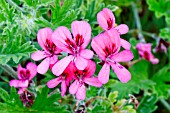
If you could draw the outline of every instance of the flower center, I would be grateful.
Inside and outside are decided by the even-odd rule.
[[[112,54],[116,52],[117,49],[115,44],[112,44],[110,47],[110,45],[105,47],[103,50],[105,52],[105,56],[106,58]]]
[[[54,55],[56,49],[56,45],[51,41],[47,39],[46,40],[46,45],[45,46],[48,51],[53,55]]]
[[[20,73],[22,79],[25,80],[29,79],[30,75],[30,71],[28,70],[26,70],[25,74],[23,70],[21,70]]]

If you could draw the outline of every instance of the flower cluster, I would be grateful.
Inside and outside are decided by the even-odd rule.
[[[86,87],[89,85],[101,88],[102,84],[106,84],[109,80],[110,66],[116,74],[119,80],[124,83],[128,82],[131,78],[131,75],[129,71],[118,62],[127,62],[133,59],[133,55],[130,49],[130,43],[120,37],[120,35],[125,34],[129,31],[128,26],[124,24],[118,25],[120,26],[115,26],[115,18],[111,10],[105,8],[97,14],[97,20],[99,25],[104,31],[96,36],[91,40],[91,28],[90,24],[85,21],[76,21],[72,22],[71,27],[71,33],[69,29],[63,26],[58,27],[54,32],[49,28],[43,28],[38,31],[37,38],[38,42],[42,49],[31,54],[31,58],[35,61],[44,60],[36,67],[38,68],[34,67],[34,75],[31,69],[27,68],[27,70],[20,71],[20,65],[18,71],[18,78],[21,80],[12,80],[10,83],[11,86],[20,87],[28,87],[28,82],[36,75],[35,71],[41,74],[45,74],[49,68],[51,69],[53,74],[57,77],[47,82],[47,86],[50,88],[54,88],[61,83],[61,95],[64,96],[68,88],[69,93],[75,95],[78,100],[84,100],[86,96]],[[98,74],[98,76],[94,76],[96,69],[96,65],[93,59],[94,54],[103,62],[103,66]],[[58,55],[61,55],[62,53],[66,53],[62,59],[58,60]],[[90,44],[93,50],[87,49],[88,44],[89,46]],[[125,50],[120,51],[122,46]]]

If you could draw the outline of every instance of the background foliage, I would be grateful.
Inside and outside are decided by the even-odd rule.
[[[33,106],[30,108],[24,107],[15,88],[9,86],[9,80],[12,80],[11,74],[5,71],[4,67],[13,67],[15,72],[17,65],[21,63],[24,65],[29,61],[31,61],[30,54],[40,48],[36,39],[36,34],[39,29],[45,27],[49,27],[54,30],[60,26],[65,26],[69,27],[73,20],[86,20],[91,24],[92,30],[92,37],[95,36],[103,30],[98,26],[96,18],[97,13],[105,7],[111,8],[115,15],[117,24],[125,23],[129,26],[130,30],[128,34],[121,36],[130,42],[132,47],[131,48],[135,57],[131,62],[123,64],[129,69],[132,75],[132,78],[126,85],[118,81],[115,75],[111,70],[110,81],[100,89],[93,87],[88,88],[86,100],[79,103],[85,108],[87,112],[93,112],[109,113],[114,111],[116,113],[123,113],[127,111],[130,113],[158,113],[166,113],[170,112],[170,67],[170,50],[169,46],[170,40],[170,0],[1,0],[0,3],[0,74],[0,113],[20,112],[24,112],[28,111],[33,112],[49,113],[57,111],[62,113],[73,112],[81,108],[81,106],[76,106],[76,99],[72,96],[68,94],[63,99],[60,95],[59,88],[49,90],[44,84],[55,76],[49,71],[44,75],[38,74],[34,80],[35,84],[30,91],[34,92],[35,100]],[[145,60],[141,60],[135,47],[138,42],[140,42],[139,35],[140,34],[144,37],[145,41],[152,44],[154,54],[159,60],[159,64],[154,65]],[[129,104],[129,94],[133,94],[137,98],[140,104],[136,111],[133,104]],[[156,51],[159,44],[167,48],[163,51]],[[101,67],[102,66],[97,65],[96,76]],[[136,18],[134,12],[137,12],[138,20]],[[140,27],[135,23],[140,23]]]

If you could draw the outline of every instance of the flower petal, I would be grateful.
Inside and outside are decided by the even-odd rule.
[[[102,60],[105,60],[105,55],[106,55],[104,51],[103,51],[106,46],[104,42],[103,44],[104,40],[103,36],[104,37],[105,37],[103,33],[98,35],[92,39],[91,45],[93,49]]]
[[[65,80],[63,80],[61,84],[61,93],[62,97],[65,95],[67,88]]]
[[[104,9],[97,14],[97,19],[98,23],[100,26],[101,27],[105,30],[108,30],[114,27],[115,23],[115,18],[111,10],[107,8],[102,8]]]
[[[87,74],[83,77],[92,77],[90,76],[94,75],[96,69],[96,65],[93,61],[89,60],[88,59],[88,64],[86,68],[85,67],[86,73]]]
[[[80,51],[80,56],[86,59],[90,59],[93,58],[94,53],[92,53],[94,52],[88,49],[85,49]]]
[[[35,61],[37,61],[41,60],[46,57],[48,56],[46,55],[45,51],[37,51],[31,54],[31,58]]]
[[[122,83],[126,83],[131,79],[131,75],[129,71],[124,67],[121,65],[117,63],[115,64],[113,64],[111,65],[118,78]]]
[[[45,74],[48,70],[50,63],[50,58],[48,57],[42,61],[38,66],[37,68],[37,72],[41,74]]]
[[[111,56],[111,58],[113,61],[120,62],[126,62],[132,60],[134,58],[133,53],[129,50],[124,50],[116,54]]]
[[[52,68],[53,75],[54,74],[57,76],[61,75],[66,68],[72,60],[73,58],[73,56],[71,55],[69,56],[68,56],[62,59],[55,64]]]
[[[127,41],[121,38],[120,40],[121,42],[121,46],[125,49],[130,50],[131,44]]]
[[[75,60],[75,63],[76,67],[80,70],[84,70],[88,64],[88,61],[80,56],[77,56]]]
[[[47,38],[49,40],[51,40],[52,30],[49,28],[42,28],[44,29],[40,29],[38,32],[37,37],[38,42],[42,49],[43,48],[45,51],[46,49],[45,44],[46,46],[46,42]]]
[[[126,34],[129,30],[128,26],[125,24],[121,24],[116,27],[114,28],[121,34]]]
[[[90,85],[97,87],[101,87],[102,85],[102,84],[98,79],[97,77],[88,78],[86,77],[82,80],[84,80],[84,82]]]
[[[53,79],[47,82],[47,86],[50,88],[54,88],[55,87],[61,82],[62,82],[62,81],[61,77],[59,77],[54,79]]]
[[[110,69],[110,65],[106,63],[105,63],[99,73],[98,76],[99,81],[103,84],[106,84],[107,83],[109,79]]]
[[[19,88],[18,93],[19,95],[23,93],[25,90],[25,88]]]
[[[76,93],[79,86],[79,84],[78,80],[76,80],[70,85],[69,90],[70,94],[75,94]]]
[[[65,27],[64,26],[60,26],[62,27],[58,27],[53,33],[52,36],[52,40],[57,47],[65,52],[70,53],[72,52],[68,49],[67,45],[68,46],[70,46],[68,42],[74,42],[71,35],[70,31]]]
[[[22,77],[21,76],[26,73],[26,69],[25,68],[21,68],[23,67],[19,64],[17,68],[17,72],[19,80],[20,79],[22,79]]]
[[[79,100],[84,100],[86,96],[86,89],[84,84],[83,84],[81,85],[80,85],[76,93],[76,98]]]
[[[27,64],[26,69],[28,69],[30,73],[29,81],[30,80],[33,78],[34,78],[34,77],[37,73],[37,65],[31,62]]]
[[[158,64],[159,63],[159,59],[155,58],[154,58],[150,60],[152,64]]]
[[[75,41],[77,45],[81,45],[81,46],[83,49],[86,48],[86,47],[90,41],[91,37],[91,29],[90,24],[85,21],[74,21],[73,23],[72,21],[71,27],[74,38],[74,42]]]
[[[50,57],[50,64],[55,64],[57,62],[58,58],[58,56],[56,55],[52,55],[54,56]]]
[[[10,82],[10,86],[19,87],[28,87],[28,80],[11,80]]]

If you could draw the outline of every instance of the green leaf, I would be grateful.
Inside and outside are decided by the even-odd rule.
[[[170,28],[164,28],[160,30],[160,32],[159,36],[164,39],[168,41],[169,43],[170,41]]]
[[[1,88],[0,89],[0,93],[1,91],[0,95],[0,99],[1,99],[6,102],[9,98],[9,96],[8,92]]]
[[[143,97],[137,110],[137,113],[151,113],[157,109],[157,106],[155,105],[158,100],[158,98],[156,94],[153,94],[149,96],[150,95],[148,95],[144,97]]]
[[[112,90],[110,91],[118,91],[119,93],[119,94],[118,98],[121,99],[125,97],[128,97],[128,94],[137,94],[141,91],[139,90],[144,90],[146,91],[153,88],[153,84],[154,85],[156,84],[152,81],[148,79],[149,65],[151,63],[147,62],[149,61],[143,60],[141,61],[140,61],[135,64],[129,69],[132,77],[131,76],[131,80],[125,84],[120,82],[114,83],[113,85],[109,85],[109,87],[108,88]]]
[[[155,73],[151,79],[157,84],[153,87],[156,88],[154,90],[155,94],[156,92],[158,96],[161,97],[168,98],[168,90],[170,89],[170,85],[167,83],[165,83],[170,81],[170,75],[169,77],[170,73],[170,70],[169,72],[170,68],[170,65],[166,65],[168,66],[165,66],[156,73]]]
[[[114,91],[114,92],[109,93],[108,99],[113,103],[116,102],[116,98],[118,97],[118,91]]]

